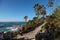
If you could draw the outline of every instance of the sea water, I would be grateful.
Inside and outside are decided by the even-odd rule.
[[[19,25],[19,26],[25,24],[25,22],[0,22],[0,31],[10,31],[10,28],[15,26],[15,27]]]

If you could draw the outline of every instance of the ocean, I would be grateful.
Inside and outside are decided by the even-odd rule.
[[[0,22],[0,31],[4,32],[5,31],[9,31],[10,29],[8,28],[12,27],[20,25],[18,26],[20,26],[26,23],[24,22]]]

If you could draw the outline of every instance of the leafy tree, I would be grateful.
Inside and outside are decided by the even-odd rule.
[[[33,20],[34,23],[37,24],[38,24],[38,19],[39,21],[38,17],[34,17]]]
[[[52,15],[52,16],[56,17],[54,19],[54,25],[58,27],[60,27],[60,6],[58,6]]]
[[[45,20],[47,23],[50,23],[50,17],[48,15]]]

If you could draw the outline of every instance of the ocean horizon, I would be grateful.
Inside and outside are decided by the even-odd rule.
[[[5,31],[9,31],[11,27],[14,27],[15,25],[15,27],[18,26],[24,25],[26,22],[0,22],[0,31],[4,32]]]

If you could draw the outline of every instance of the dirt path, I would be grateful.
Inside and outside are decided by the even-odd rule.
[[[22,35],[24,36],[18,35],[17,34],[17,39],[24,37],[25,38],[30,38],[28,39],[33,38],[35,38],[35,35],[40,31],[42,26],[46,24],[47,23],[44,23],[38,27],[34,30],[28,33],[24,34]]]

